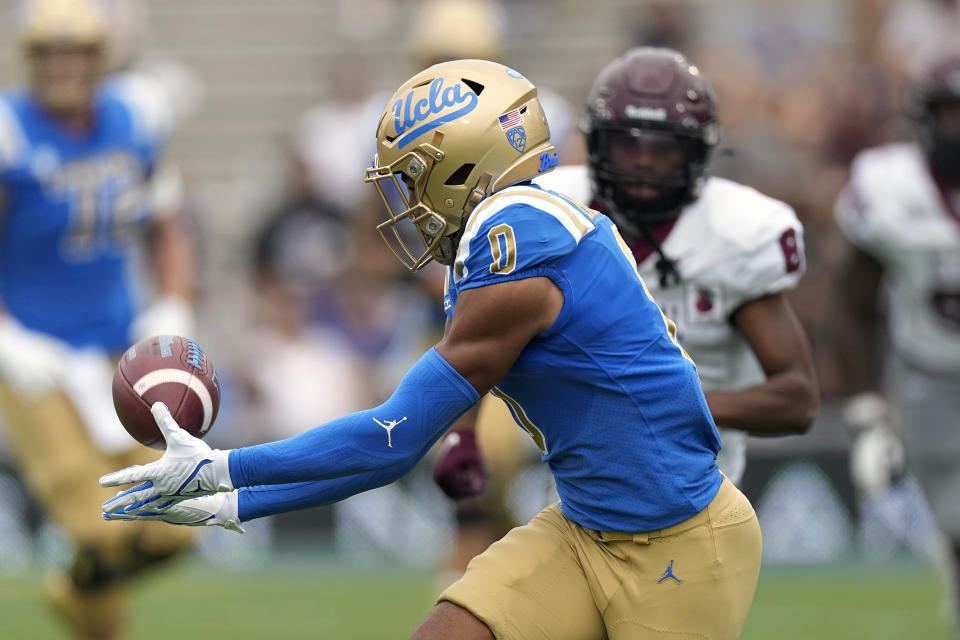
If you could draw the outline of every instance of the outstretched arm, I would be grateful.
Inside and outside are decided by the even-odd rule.
[[[289,439],[230,451],[211,450],[207,444],[179,428],[162,403],[154,404],[153,413],[168,444],[162,459],[147,465],[130,467],[100,478],[100,486],[117,486],[132,483],[141,483],[103,504],[105,513],[116,513],[136,504],[152,504],[160,498],[167,498],[171,503],[246,486],[270,485],[329,479],[382,470],[396,479],[415,463],[452,423],[478,400],[478,393],[432,348],[409,371],[391,397],[379,407],[345,416]],[[166,499],[156,504],[167,505]]]
[[[394,468],[398,478],[409,463],[415,463],[430,446],[466,411],[479,399],[477,392],[435,349],[431,349],[410,370],[391,397],[379,407],[340,418],[287,440],[234,450],[229,457],[230,476],[235,487],[265,485],[325,479]]]
[[[553,323],[563,304],[562,294],[550,280],[537,277],[472,289],[462,292],[450,331],[436,348],[424,355],[407,375],[391,398],[380,407],[341,418],[287,440],[226,452],[213,451],[181,430],[167,428],[165,435],[183,442],[157,462],[116,472],[101,479],[103,487],[139,482],[143,483],[103,505],[106,513],[119,512],[133,504],[163,497],[180,500],[245,486],[272,485],[332,479],[370,472],[383,472],[349,486],[353,490],[337,499],[365,490],[372,479],[383,485],[399,477],[418,461],[441,434],[507,372],[528,342]],[[306,496],[303,505],[308,507],[315,496]]]
[[[484,393],[505,375],[521,351],[532,338],[553,323],[563,303],[562,293],[546,278],[531,278],[464,291],[458,302],[455,318],[436,350],[443,362],[451,364],[454,374],[466,370],[471,389]],[[388,484],[409,471],[421,459],[454,419],[433,433],[419,451],[393,466],[338,478],[310,482],[268,486],[251,486],[239,491],[239,513],[241,522],[273,513],[333,503],[357,493]],[[231,455],[231,475],[234,475],[234,453],[238,459],[268,444],[246,450],[238,450]],[[395,434],[405,425],[398,423]],[[382,432],[377,435],[381,441],[385,436]],[[473,404],[480,395],[472,395]]]
[[[388,484],[415,467],[415,460],[405,465],[381,470],[324,480],[242,488],[231,492],[206,495],[180,502],[169,502],[166,497],[158,496],[136,503],[122,510],[103,514],[106,520],[157,520],[175,524],[191,526],[220,526],[243,533],[241,523],[268,515],[330,504],[362,492]]]
[[[547,278],[528,278],[463,291],[458,301],[454,318],[443,340],[423,357],[407,375],[391,398],[381,407],[342,418],[285,441],[235,450],[230,454],[230,474],[235,487],[252,486],[324,479],[402,466],[418,461],[441,435],[507,373],[519,354],[534,336],[548,328],[558,315],[563,302],[562,293]]]
[[[240,521],[244,522],[267,515],[331,504],[357,494],[389,484],[410,471],[416,464],[416,459],[397,467],[326,480],[263,486],[245,487],[238,490],[238,513]]]

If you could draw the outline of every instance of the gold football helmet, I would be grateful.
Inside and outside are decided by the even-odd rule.
[[[107,34],[107,27],[104,14],[99,7],[90,0],[30,0],[25,6],[19,32],[19,43],[29,52],[33,47],[60,43],[65,43],[101,47],[106,44]]]
[[[387,209],[388,219],[376,228],[387,245],[407,268],[415,272],[434,259],[447,266],[453,262],[465,219],[484,197],[553,168],[558,162],[535,86],[513,69],[485,60],[458,60],[434,65],[406,81],[388,102],[377,127],[377,152],[364,180],[375,184]],[[410,248],[422,242],[423,250]]]
[[[88,0],[31,0],[24,8],[19,28],[19,43],[23,50],[29,69],[34,92],[45,106],[57,113],[81,109],[89,104],[105,64],[108,32],[106,19],[99,6]],[[69,64],[58,62],[54,56],[69,56]]]

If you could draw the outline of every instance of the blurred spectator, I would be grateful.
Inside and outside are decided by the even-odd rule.
[[[497,61],[502,55],[504,36],[509,26],[507,13],[495,0],[424,0],[413,17],[410,35],[410,44],[415,66],[422,68],[450,60],[469,58],[475,58]]]
[[[633,45],[663,47],[683,51],[688,49],[690,42],[691,18],[686,4],[668,0],[647,0],[638,4],[631,10],[630,23],[632,32],[629,38]]]
[[[252,442],[295,435],[321,422],[382,401],[439,328],[440,311],[427,298],[421,281],[401,276],[395,260],[374,232],[373,208],[361,206],[373,200],[361,197],[349,214],[331,204],[318,200],[307,190],[271,214],[255,240],[254,279],[258,314],[248,340],[242,345],[241,374],[247,393],[244,440]],[[435,497],[435,489],[410,491],[402,482],[335,504],[335,540],[349,541],[343,547],[355,561],[369,554],[389,553],[397,559],[418,564],[434,562],[446,534],[445,511],[428,507]],[[388,540],[383,536],[385,526],[394,533]],[[362,185],[361,173],[353,178]]]
[[[891,0],[880,30],[880,43],[882,60],[891,72],[904,82],[913,73],[917,71],[924,58],[935,51],[937,47],[955,38],[960,31],[960,3],[956,0]]]
[[[374,61],[352,53],[337,60],[333,73],[333,99],[313,107],[303,114],[294,130],[294,153],[304,180],[294,180],[312,191],[313,196],[332,202],[349,212],[368,196],[368,188],[359,177],[364,168],[370,166],[374,151],[376,125],[391,94],[380,91],[371,94],[365,80]],[[493,0],[430,0],[421,4],[413,15],[408,43],[411,54],[411,66],[421,69],[446,60],[461,58],[479,58],[502,62],[507,24],[502,7]],[[541,89],[539,95],[559,149],[569,148],[571,154],[579,153],[574,133],[574,111],[566,101],[549,91]]]
[[[384,93],[370,94],[365,79],[368,75],[368,63],[363,58],[351,55],[342,57],[333,67],[332,95],[333,99],[310,108],[299,119],[292,132],[294,172],[291,182],[294,189],[293,197],[308,198],[330,202],[349,214],[369,197],[369,187],[362,182],[363,169],[370,165],[374,153],[376,124],[390,95]]]
[[[362,407],[372,399],[362,382],[361,359],[336,332],[321,328],[315,320],[334,302],[337,284],[350,264],[352,248],[347,231],[349,226],[339,210],[309,199],[302,199],[290,203],[271,216],[256,238],[254,265],[259,321],[246,344],[243,377],[248,386],[252,413],[256,416],[250,423],[259,425],[258,433],[249,435],[251,440],[290,437],[316,424]]]

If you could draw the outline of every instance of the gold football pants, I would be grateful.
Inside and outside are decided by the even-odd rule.
[[[181,546],[192,538],[192,532],[187,528],[152,522],[111,523],[102,519],[100,505],[117,493],[115,488],[106,489],[99,487],[98,480],[101,475],[135,464],[143,464],[159,458],[160,452],[138,445],[124,454],[114,455],[103,453],[93,444],[78,414],[64,393],[51,393],[35,400],[25,399],[12,391],[7,385],[0,383],[0,410],[18,466],[33,497],[38,500],[48,515],[63,528],[78,547],[98,547],[106,551],[122,546],[126,540],[137,537],[144,541],[150,548],[160,552]]]
[[[564,517],[558,505],[548,507],[526,525],[516,528],[471,561],[463,578],[443,592],[437,601],[450,601],[467,609],[486,624],[499,640],[590,640],[594,639],[627,640],[730,640],[738,638],[751,606],[761,563],[761,534],[756,515],[747,498],[725,478],[716,498],[702,511],[688,520],[662,530],[640,533],[600,532],[587,529]]]
[[[93,444],[78,413],[66,395],[57,391],[36,399],[24,398],[0,382],[0,411],[17,464],[32,497],[39,502],[47,515],[64,529],[78,551],[69,577],[57,578],[55,590],[47,594],[78,638],[119,637],[123,614],[123,584],[140,571],[170,556],[192,540],[195,531],[187,527],[175,527],[159,522],[106,522],[101,515],[101,504],[116,493],[116,489],[102,489],[97,482],[101,475],[130,465],[146,463],[159,457],[159,452],[137,445],[130,451],[119,455],[105,454]]]

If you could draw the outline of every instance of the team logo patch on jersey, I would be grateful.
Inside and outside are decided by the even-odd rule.
[[[710,323],[724,320],[726,306],[722,289],[718,286],[689,284],[685,286],[686,310],[677,322],[704,323]]]
[[[787,229],[780,238],[780,244],[784,254],[785,260],[785,269],[787,273],[799,270],[803,267],[803,257],[796,238],[796,233],[794,229]]]
[[[712,293],[708,290],[698,290],[698,297],[695,305],[698,312],[707,313],[713,309],[714,302]]]
[[[508,141],[515,150],[519,153],[524,153],[526,142],[526,134],[523,126],[517,126],[505,132]]]

